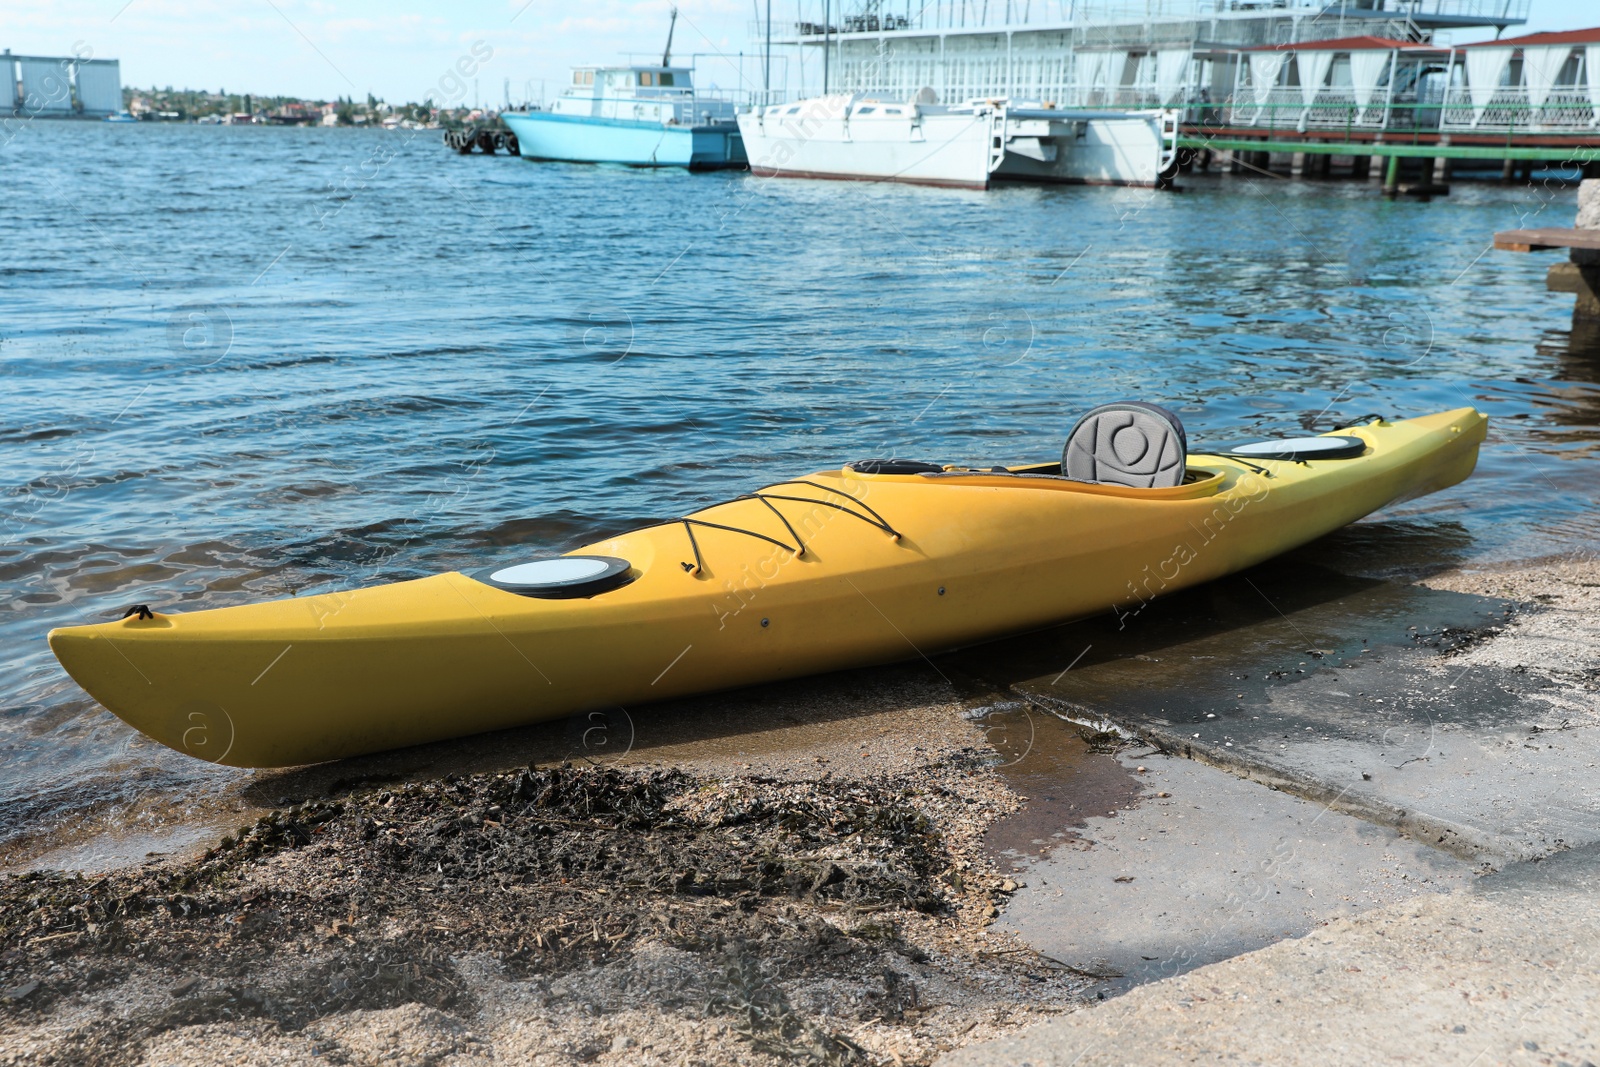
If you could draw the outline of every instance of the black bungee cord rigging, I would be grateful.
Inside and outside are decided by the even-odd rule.
[[[902,534],[893,527],[873,508],[862,501],[850,498],[861,510],[829,500],[795,495],[768,493],[769,489],[795,485],[805,486],[836,495],[847,495],[843,491],[804,480],[789,480],[764,487],[757,491],[699,509],[687,516],[654,524],[646,529],[682,523],[694,556],[694,563],[680,562],[680,566],[691,575],[698,576],[705,571],[703,555],[694,532],[695,526],[741,534],[759,539],[790,552],[797,558],[803,558],[806,550],[805,544],[794,526],[772,501],[777,500],[808,503],[828,507],[853,516],[886,533],[895,541],[901,540]],[[714,509],[745,500],[758,500],[778,517],[794,541],[794,546],[753,530],[711,522],[693,517]]]

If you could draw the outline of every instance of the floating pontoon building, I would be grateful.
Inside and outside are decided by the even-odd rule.
[[[1543,33],[1472,43],[1460,47],[1372,36],[1263,46],[1241,52],[1234,60],[1228,108],[1210,128],[1244,131],[1276,130],[1374,132],[1435,132],[1461,141],[1477,141],[1479,134],[1494,134],[1497,143],[1507,136],[1592,134],[1600,122],[1600,28]]]
[[[112,60],[14,55],[7,49],[0,58],[0,113],[16,117],[102,117],[119,111],[123,108],[119,61]]]
[[[1504,175],[1544,163],[1582,164],[1600,177],[1600,28],[1513,36],[1505,32],[1528,21],[1530,0],[931,0],[808,0],[823,10],[818,20],[772,25],[771,43],[798,50],[803,87],[907,101],[928,88],[943,102],[1004,99],[1061,108],[1171,108],[1182,114],[1181,147],[1200,154],[1201,167],[1220,151],[1227,166],[1326,175],[1334,158],[1347,160],[1350,174],[1383,174],[1393,188],[1400,157],[1439,180],[1449,174],[1448,160],[1501,161]],[[1453,33],[1465,29],[1484,39],[1469,43],[1454,43]]]
[[[1240,60],[1244,50],[1350,38],[1373,38],[1413,44],[1432,43],[1439,31],[1490,27],[1498,32],[1526,22],[1530,0],[1052,0],[936,0],[927,4],[906,0],[898,10],[887,0],[845,0],[841,9],[826,1],[821,20],[772,26],[773,43],[800,48],[808,80],[830,91],[861,91],[905,99],[927,86],[947,102],[986,97],[1054,103],[1062,107],[1195,105],[1230,100],[1241,84],[1240,63],[1267,73],[1268,64]]]

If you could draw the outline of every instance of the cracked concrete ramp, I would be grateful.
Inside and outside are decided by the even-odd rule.
[[[1071,669],[1012,683],[1014,692],[1069,718],[1110,722],[1163,748],[1403,833],[1454,855],[1496,866],[1600,840],[1600,702],[1592,686],[1592,644],[1571,638],[1562,609],[1524,605],[1520,614],[1502,599],[1331,575],[1310,578],[1265,569],[1149,605],[1134,619],[1101,620],[1057,633],[1057,660],[1084,650]]]
[[[1515,864],[1456,893],[1406,902],[1334,922],[1307,935],[1152,984],[1006,1039],[961,1049],[937,1060],[937,1067],[1075,1067],[1214,1063],[1283,1065],[1456,1064],[1579,1065],[1600,1063],[1600,942],[1600,846],[1589,846],[1544,860]]]

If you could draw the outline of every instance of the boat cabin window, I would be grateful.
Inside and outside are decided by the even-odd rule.
[[[892,115],[900,115],[904,114],[904,110],[900,108],[885,108],[884,110],[885,114]]]
[[[665,87],[674,87],[674,74],[671,72],[664,72],[659,75],[658,84]]]
[[[788,107],[786,114],[794,115],[798,113],[800,109],[798,105]]]
[[[573,83],[576,85],[594,85],[595,71],[574,71],[573,76]]]
[[[867,107],[859,107],[855,113],[859,115],[864,115],[873,113],[877,108],[869,106]]]
[[[656,84],[656,74],[653,72],[640,72],[638,79],[639,86],[652,86]]]

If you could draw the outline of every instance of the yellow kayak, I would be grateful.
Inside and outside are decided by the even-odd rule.
[[[1457,484],[1473,471],[1488,419],[1467,409],[1338,430],[1358,454],[1289,460],[1189,453],[1174,486],[1143,488],[1070,480],[1056,464],[982,470],[859,466],[823,471],[538,563],[513,560],[490,576],[453,573],[371,588],[189,613],[132,612],[121,621],[53,630],[48,641],[64,667],[95,699],[142,733],[197,758],[245,768],[312,763],[608,708],[838,669],[915,657],[1102,612],[1133,610],[1151,597],[1238,571],[1344,526],[1384,506]],[[535,581],[520,587],[524,562]]]

